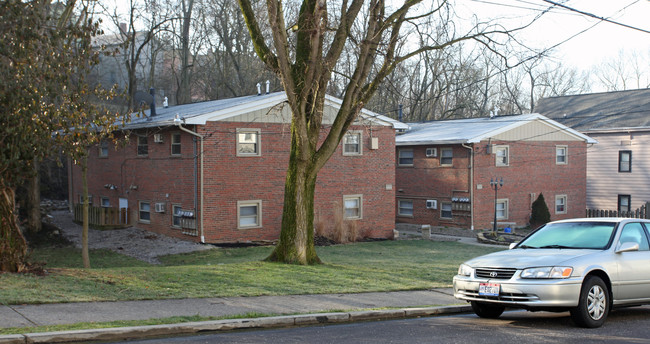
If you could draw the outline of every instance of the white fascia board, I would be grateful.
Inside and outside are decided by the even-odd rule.
[[[217,121],[229,118],[263,109],[266,109],[276,105],[286,100],[287,98],[285,93],[281,93],[271,97],[266,97],[260,100],[256,100],[212,112],[190,118],[186,120],[186,124],[200,125],[204,125],[209,121]]]
[[[465,140],[421,140],[417,141],[407,141],[397,142],[396,140],[396,146],[410,146],[431,145],[450,145],[457,144],[470,143],[469,141]]]

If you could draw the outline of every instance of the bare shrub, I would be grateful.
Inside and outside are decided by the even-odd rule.
[[[347,227],[347,237],[350,242],[356,242],[359,238],[359,230],[358,221],[345,221],[345,227]]]

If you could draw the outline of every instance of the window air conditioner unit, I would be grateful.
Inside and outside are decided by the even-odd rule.
[[[164,213],[165,211],[165,203],[155,203],[155,212],[160,213]]]
[[[426,208],[429,209],[437,209],[437,200],[427,200],[426,203]]]
[[[163,135],[161,134],[155,134],[153,135],[154,139],[154,142],[157,143],[163,143]]]
[[[427,148],[426,151],[426,157],[437,157],[437,148]]]

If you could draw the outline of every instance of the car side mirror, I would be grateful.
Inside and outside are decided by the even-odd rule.
[[[513,249],[517,246],[518,242],[512,242],[514,243],[510,243],[509,248],[509,249]]]
[[[619,247],[616,253],[620,253],[638,251],[639,249],[639,244],[635,242],[623,242]]]

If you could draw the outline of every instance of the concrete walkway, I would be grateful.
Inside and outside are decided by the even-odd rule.
[[[149,300],[141,301],[73,303],[34,305],[0,305],[0,327],[24,327],[91,322],[106,322],[120,320],[141,320],[194,315],[220,317],[239,316],[252,313],[282,315],[262,318],[236,319],[167,325],[145,326],[43,333],[30,333],[0,336],[0,344],[15,343],[58,343],[78,341],[109,340],[120,340],[130,338],[143,338],[153,336],[195,333],[201,331],[211,331],[253,328],[279,327],[412,317],[470,311],[470,307],[465,303],[454,298],[452,289],[445,288],[423,291],[381,292],[371,293],[244,297],[233,297],[198,299]]]

